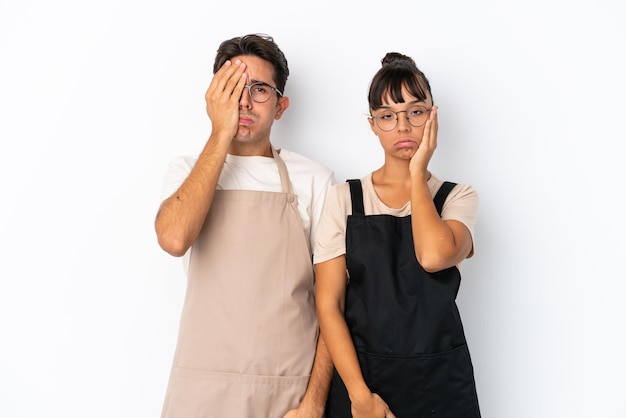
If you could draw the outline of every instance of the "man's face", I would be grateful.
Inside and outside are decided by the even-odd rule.
[[[253,100],[247,87],[241,95],[239,107],[239,128],[233,142],[235,146],[240,145],[247,148],[251,145],[265,146],[269,143],[271,127],[274,121],[279,119],[288,106],[289,102],[287,98],[282,96],[275,91],[271,91],[269,99],[262,103]],[[231,58],[233,62],[238,59],[246,64],[246,84],[251,85],[255,83],[265,83],[265,88],[270,89],[275,86],[273,67],[270,63],[256,56],[244,55]]]

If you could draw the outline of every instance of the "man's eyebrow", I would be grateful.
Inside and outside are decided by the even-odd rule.
[[[270,84],[265,82],[261,80],[251,79],[251,84],[256,84],[258,83],[263,84],[269,86],[270,86]]]

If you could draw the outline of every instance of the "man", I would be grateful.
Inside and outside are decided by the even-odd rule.
[[[314,303],[314,284],[311,245],[327,189],[335,182],[333,173],[324,166],[288,150],[275,150],[270,140],[271,128],[289,106],[289,99],[283,94],[289,71],[285,56],[270,36],[252,34],[224,41],[218,49],[214,64],[214,76],[206,93],[206,111],[213,125],[210,137],[198,157],[180,157],[171,163],[164,184],[164,199],[156,216],[155,227],[159,244],[169,254],[188,258],[186,296],[182,312],[177,346],[161,418],[238,417],[322,417],[332,370],[332,366],[322,338],[318,339],[318,328]]]

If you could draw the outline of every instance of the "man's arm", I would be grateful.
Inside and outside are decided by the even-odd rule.
[[[237,132],[239,121],[239,101],[246,79],[244,63],[227,61],[213,78],[205,96],[207,113],[212,123],[212,132],[194,167],[187,178],[175,193],[161,203],[155,219],[155,228],[159,244],[163,250],[174,256],[183,256],[198,236],[210,208],[220,174],[230,145]]]
[[[324,414],[326,402],[333,370],[333,364],[321,334],[318,339],[315,357],[311,374],[305,394],[301,403],[298,408],[290,411],[286,414],[284,418],[322,418]]]

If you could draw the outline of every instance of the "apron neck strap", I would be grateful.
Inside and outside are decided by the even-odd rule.
[[[286,165],[282,158],[280,157],[279,153],[272,144],[270,144],[273,156],[278,168],[283,193],[293,194],[293,188],[291,183],[289,177]]]

